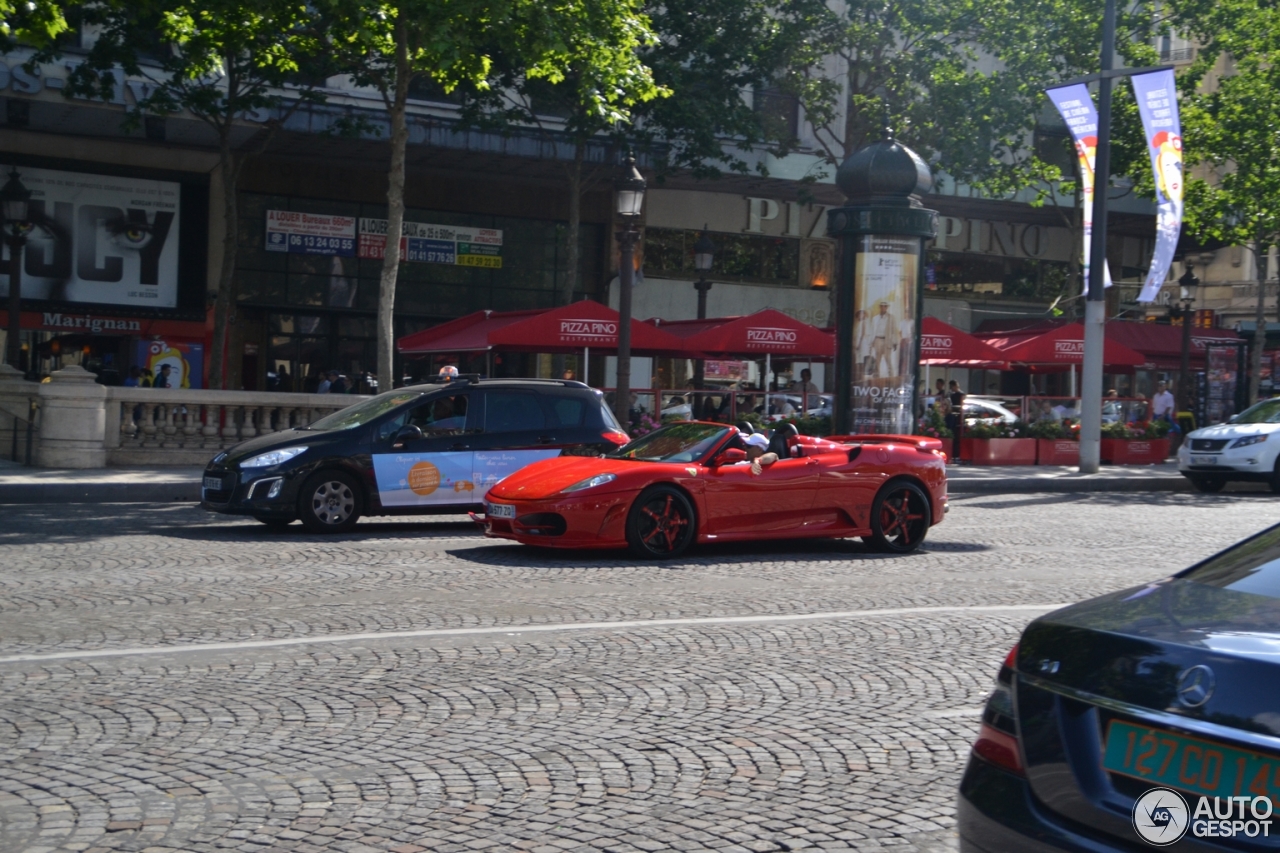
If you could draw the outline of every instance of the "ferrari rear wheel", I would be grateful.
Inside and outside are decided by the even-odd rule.
[[[655,486],[643,492],[634,503],[628,516],[626,529],[628,543],[633,554],[644,559],[672,559],[684,553],[694,540],[696,532],[695,514],[691,503],[684,493],[670,486]]]
[[[875,550],[891,553],[909,553],[916,550],[924,540],[930,525],[930,503],[924,492],[913,483],[904,481],[890,482],[878,494],[873,502],[871,514],[871,535],[863,539]]]

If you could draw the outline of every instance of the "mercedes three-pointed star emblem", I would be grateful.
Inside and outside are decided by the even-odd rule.
[[[1178,699],[1183,706],[1190,708],[1197,708],[1205,704],[1212,694],[1215,686],[1215,678],[1212,669],[1205,665],[1196,665],[1184,671],[1179,677],[1176,689]]]

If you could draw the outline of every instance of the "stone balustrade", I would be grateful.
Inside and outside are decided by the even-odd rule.
[[[37,402],[38,412],[35,429],[34,462],[39,467],[86,468],[108,466],[204,465],[217,452],[244,440],[310,423],[322,416],[368,398],[364,396],[267,392],[109,387],[97,384],[93,375],[75,365],[53,373],[50,383],[39,384],[21,381],[16,377],[0,373],[0,409],[26,412],[31,399]]]
[[[112,387],[107,389],[104,441],[109,465],[204,464],[212,455],[241,441],[310,423],[322,416],[367,398],[363,396],[266,392],[192,390]]]

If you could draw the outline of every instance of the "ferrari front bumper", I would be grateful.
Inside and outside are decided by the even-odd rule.
[[[626,516],[634,497],[632,493],[614,493],[605,495],[569,496],[541,500],[513,501],[490,497],[486,499],[484,517],[475,519],[483,524],[486,536],[513,540],[525,544],[558,548],[626,548]]]

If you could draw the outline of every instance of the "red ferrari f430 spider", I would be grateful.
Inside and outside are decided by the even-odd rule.
[[[768,449],[779,457],[772,464],[752,465],[745,437],[734,427],[716,423],[688,422],[666,426],[601,457],[564,456],[536,462],[499,482],[486,494],[483,522],[488,536],[555,548],[627,548],[644,559],[676,558],[694,544],[778,539],[861,537],[876,550],[905,554],[919,547],[931,526],[942,521],[947,508],[945,458],[936,439],[912,436],[870,435],[821,439],[775,430]]]

